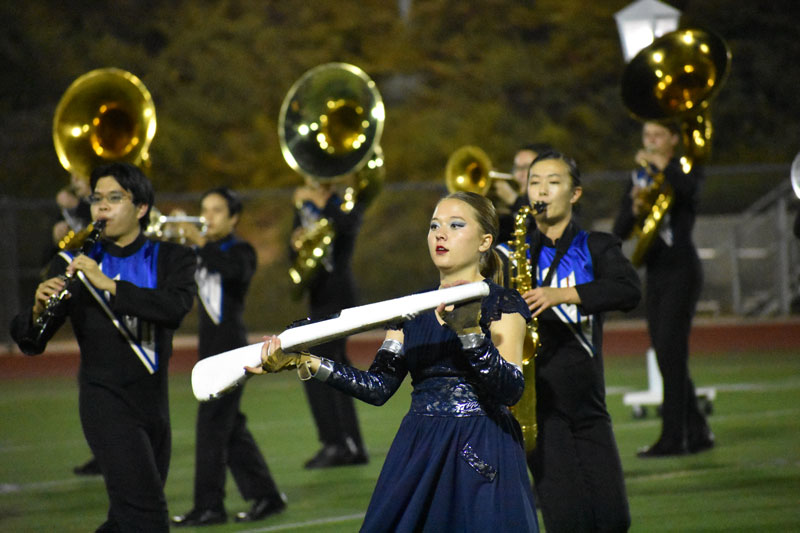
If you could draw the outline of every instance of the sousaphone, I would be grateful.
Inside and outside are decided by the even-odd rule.
[[[282,154],[290,167],[306,178],[321,183],[338,183],[342,177],[352,181],[343,194],[342,210],[349,213],[357,203],[370,203],[381,189],[385,172],[383,154],[379,145],[385,118],[385,111],[382,99],[374,81],[361,68],[345,63],[327,63],[310,69],[295,82],[285,97],[280,110],[278,130]],[[304,224],[305,230],[297,241],[292,244],[298,255],[289,272],[293,285],[293,295],[298,296],[316,272],[330,258],[330,248],[334,238],[334,230],[329,220],[322,218]]]
[[[148,150],[156,131],[156,113],[151,95],[140,79],[130,72],[115,68],[104,68],[91,71],[77,78],[65,92],[58,104],[53,121],[53,140],[59,161],[66,170],[87,179],[93,168],[101,164],[117,161],[129,162],[136,165],[146,164],[149,158]]]
[[[126,162],[145,167],[149,162],[148,150],[156,131],[156,117],[155,108],[151,95],[140,79],[130,72],[115,68],[102,68],[83,74],[70,85],[58,103],[53,120],[52,134],[56,153],[62,166],[69,172],[87,181],[95,166],[112,162]],[[77,247],[93,229],[91,224],[85,228],[71,230],[59,244],[60,248]]]
[[[710,153],[713,130],[710,118],[710,103],[724,83],[730,70],[731,54],[726,42],[714,33],[700,29],[684,29],[667,33],[639,52],[627,66],[623,74],[621,88],[623,103],[637,119],[644,121],[677,122],[680,126],[684,155],[680,162],[687,173],[694,164],[706,160]],[[664,180],[663,173],[653,177],[655,182],[648,214],[635,230],[639,238],[631,259],[633,265],[640,266],[672,204],[673,194]]]

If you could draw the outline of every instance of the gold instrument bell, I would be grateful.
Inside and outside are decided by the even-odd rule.
[[[704,161],[710,153],[713,130],[710,118],[710,103],[724,83],[730,70],[731,53],[725,41],[714,33],[700,29],[684,29],[667,33],[642,50],[633,58],[624,71],[621,86],[622,100],[633,116],[642,121],[676,121],[680,126],[684,156],[680,162],[687,173],[695,163]],[[654,190],[646,195],[653,199],[648,208],[649,212],[635,231],[640,238],[630,260],[636,266],[640,266],[673,201],[673,193],[664,181],[663,174],[654,176]]]
[[[359,170],[373,155],[374,147],[380,143],[385,117],[385,111],[381,96],[374,83],[365,72],[356,66],[344,63],[328,63],[313,68],[301,76],[290,89],[283,101],[279,119],[279,135],[282,153],[288,165],[302,175],[320,181],[346,175]]]
[[[448,192],[472,192],[486,196],[491,188],[493,179],[511,180],[516,188],[516,184],[511,174],[498,172],[493,170],[491,160],[484,150],[476,146],[467,145],[461,147],[453,152],[448,159],[445,171],[445,184]]]
[[[149,158],[148,149],[156,131],[156,113],[151,95],[139,78],[129,72],[114,68],[104,68],[91,71],[81,76],[70,85],[57,106],[53,122],[53,139],[57,155],[63,167],[68,171],[87,179],[93,168],[101,164],[117,161],[123,161],[138,165],[146,164]]]
[[[142,166],[149,163],[148,150],[156,131],[156,113],[151,95],[140,79],[131,73],[117,68],[102,68],[85,73],[74,81],[67,89],[57,105],[53,121],[52,134],[56,153],[61,164],[69,172],[87,181],[94,167],[107,163],[120,161]],[[60,249],[79,247],[92,230],[92,224],[80,230],[71,230],[58,244]]]
[[[284,99],[280,112],[278,130],[282,154],[290,167],[306,178],[325,184],[339,183],[342,177],[353,179],[343,194],[342,210],[349,213],[357,203],[370,203],[381,190],[385,173],[383,153],[379,144],[385,119],[385,110],[381,96],[373,80],[361,68],[345,63],[327,63],[310,69],[295,82]],[[292,246],[297,252],[297,257],[289,270],[294,296],[298,296],[329,255],[334,236],[334,228],[326,218],[320,218],[309,225]]]

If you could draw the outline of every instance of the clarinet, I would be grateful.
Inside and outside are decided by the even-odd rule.
[[[34,322],[31,334],[23,341],[19,343],[21,349],[24,353],[32,355],[40,352],[44,339],[48,339],[57,318],[62,317],[65,313],[65,303],[79,281],[78,274],[74,273],[70,275],[61,275],[66,284],[61,291],[50,296],[44,310]],[[90,232],[83,242],[80,255],[87,255],[97,242],[106,224],[106,220],[97,220],[93,224]]]

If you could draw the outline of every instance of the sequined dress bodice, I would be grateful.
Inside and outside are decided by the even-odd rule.
[[[491,401],[487,395],[481,393],[480,387],[471,376],[470,368],[463,354],[460,342],[455,332],[438,322],[433,310],[406,322],[403,327],[405,355],[413,387],[410,412],[425,415],[460,416],[474,416],[497,413],[507,408]],[[491,338],[489,327],[492,321],[499,319],[503,313],[519,313],[529,320],[530,314],[525,303],[516,291],[505,289],[489,281],[490,293],[482,302],[481,313],[481,327],[486,337]]]

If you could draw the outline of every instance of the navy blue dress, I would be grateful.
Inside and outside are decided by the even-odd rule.
[[[335,364],[326,383],[371,403],[382,404],[397,389],[407,373],[411,373],[413,390],[410,410],[404,418],[386,458],[361,529],[365,532],[460,531],[496,531],[537,532],[538,525],[533,496],[526,466],[520,428],[497,392],[498,377],[486,371],[478,372],[471,366],[456,334],[439,323],[432,310],[404,323],[404,352],[388,364],[380,363],[381,351],[369,371],[365,372]],[[519,313],[529,320],[531,313],[518,293],[487,281],[491,293],[483,300],[481,326],[488,340],[484,349],[492,350],[489,324],[505,313]],[[521,394],[521,373],[509,363],[500,360],[500,372],[495,365],[494,373],[512,374]]]

